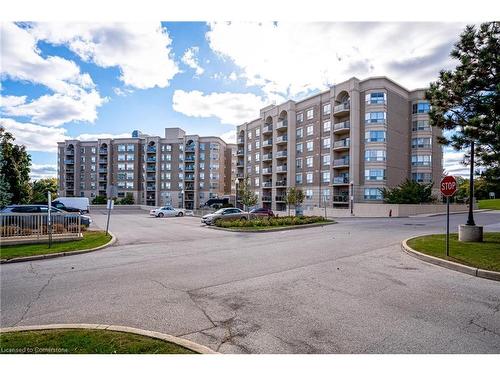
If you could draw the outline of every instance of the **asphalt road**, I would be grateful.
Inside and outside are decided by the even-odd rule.
[[[470,276],[419,261],[400,251],[400,241],[412,235],[444,232],[445,217],[368,219],[346,218],[331,226],[272,233],[235,233],[213,230],[201,226],[198,217],[153,219],[142,211],[123,213],[115,210],[109,229],[119,237],[116,245],[98,252],[26,263],[1,265],[1,326],[59,323],[97,323],[126,325],[181,336],[225,353],[500,353],[500,283]],[[486,231],[500,231],[500,211],[476,213],[477,224],[484,225]],[[93,212],[96,225],[104,228],[106,216],[101,212]],[[451,215],[452,228],[466,221],[466,215]]]

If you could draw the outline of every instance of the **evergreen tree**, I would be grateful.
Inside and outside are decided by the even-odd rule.
[[[385,203],[396,204],[412,204],[429,203],[433,201],[432,192],[433,184],[424,184],[413,181],[407,179],[406,181],[394,188],[385,188],[379,189],[382,193],[383,198]]]
[[[10,186],[8,182],[7,182],[3,173],[0,173],[0,208],[1,208],[7,205],[11,202],[12,195],[10,192]],[[4,162],[2,149],[0,147],[0,169],[1,171],[3,167],[5,162]]]

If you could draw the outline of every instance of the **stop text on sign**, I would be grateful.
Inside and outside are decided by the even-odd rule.
[[[457,184],[455,178],[452,176],[446,176],[446,177],[442,179],[440,186],[441,193],[445,196],[450,196],[454,195],[457,189]]]

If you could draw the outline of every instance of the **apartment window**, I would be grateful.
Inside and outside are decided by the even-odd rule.
[[[260,153],[256,153],[255,156],[255,162],[259,162],[260,160]]]
[[[412,130],[415,131],[423,131],[430,130],[431,128],[428,120],[419,120],[417,121],[413,121],[412,124]]]
[[[164,164],[165,166],[165,170],[170,170],[172,169],[171,164],[172,163],[166,163]]]
[[[314,115],[314,111],[312,107],[310,110],[309,108],[306,112],[306,117],[308,120],[313,119]]]
[[[125,154],[118,154],[118,158],[117,156],[118,161],[125,161]]]
[[[170,180],[171,178],[171,173],[170,172],[166,172],[165,175],[165,179]]]
[[[83,189],[81,190],[85,189],[85,185],[82,181],[82,183],[80,183],[80,189]]]
[[[329,132],[331,129],[331,121],[325,121],[323,124],[323,131],[325,132]]]
[[[117,184],[118,188],[124,189],[125,187],[125,182],[123,181],[119,181]]]
[[[91,171],[95,172],[96,170],[96,166],[97,165],[93,164],[91,166]]]
[[[364,199],[367,200],[382,200],[382,192],[377,188],[365,188],[364,191]]]
[[[252,149],[252,145],[249,143],[247,146],[247,150],[249,153]]]
[[[366,131],[365,134],[365,142],[385,142],[386,140],[386,132],[384,131]]]
[[[183,144],[179,144],[178,147],[180,152],[181,150],[181,152],[184,151],[184,145]]]
[[[81,162],[84,163],[85,163],[85,156],[81,156]]]
[[[416,182],[423,183],[428,183],[432,181],[432,174],[430,173],[412,173],[412,180]]]
[[[373,93],[366,94],[365,98],[366,104],[386,104],[386,93],[382,92],[371,92]]]
[[[260,147],[260,140],[256,140],[255,143],[255,147],[256,149]]]
[[[259,177],[257,177],[254,179],[254,183],[255,187],[259,187],[260,185],[260,181]]]
[[[129,189],[133,189],[133,182],[126,182],[126,188]]]
[[[304,113],[298,113],[296,116],[296,122],[299,123],[303,122],[304,119],[303,114]]]
[[[82,146],[80,150],[81,154],[84,154],[85,152],[85,148],[83,147]]]
[[[431,166],[431,155],[412,155],[411,160],[412,167],[413,166],[424,166],[426,167]]]
[[[365,124],[385,124],[386,122],[386,112],[367,112],[365,115]]]
[[[323,141],[323,148],[330,148],[331,144],[331,139],[329,138],[324,138]]]
[[[413,104],[412,109],[412,113],[415,114],[423,114],[428,113],[430,109],[430,105],[429,102],[421,102]]]
[[[165,144],[165,151],[169,151],[168,152],[172,151],[172,146],[171,144],[167,144],[166,146]]]
[[[96,183],[95,182],[91,182],[91,184],[90,185],[92,190],[95,190],[96,188]]]
[[[310,172],[306,174],[306,180],[308,184],[313,183],[313,173],[310,173]]]
[[[96,158],[97,157],[93,156],[91,158],[91,163],[96,163]]]
[[[322,179],[323,183],[329,183],[330,181],[330,172],[328,171],[326,171],[322,173]]]
[[[205,179],[205,175],[204,172],[200,172],[199,175],[200,179],[203,180]]]
[[[326,166],[330,165],[331,157],[329,154],[327,155],[323,155],[322,158],[322,163],[325,167]]]
[[[135,157],[135,155],[133,154],[127,154],[127,160],[130,161],[134,161]]]
[[[314,129],[313,125],[309,125],[308,127],[307,125],[306,132],[307,136],[310,136],[314,134]]]
[[[204,143],[200,143],[199,146],[200,151],[205,151],[206,149],[206,144]]]
[[[204,181],[200,181],[199,183],[199,187],[200,189],[204,189],[205,187]]]
[[[96,147],[92,147],[91,150],[91,152],[92,154],[96,154]]]
[[[297,154],[301,154],[303,151],[303,145],[302,143],[298,143],[296,146],[296,152]]]
[[[251,140],[252,138],[252,133],[250,132],[248,132],[247,135],[248,140]]]
[[[253,156],[249,155],[247,157],[247,161],[249,164],[252,160],[252,157]]]
[[[308,168],[312,168],[313,166],[313,157],[307,157],[306,160],[306,167]]]
[[[385,180],[385,169],[365,169],[365,180],[368,181],[381,181]]]
[[[126,149],[128,151],[134,151],[135,149],[135,145],[133,144],[127,144]]]
[[[127,168],[125,168],[125,164],[123,163],[119,163],[117,166],[117,167],[119,171],[123,171]]]
[[[323,106],[323,114],[325,115],[329,115],[331,112],[331,104],[329,103],[324,105]]]
[[[133,179],[134,177],[134,173],[132,172],[127,172],[126,174],[126,178],[129,180]]]
[[[260,128],[256,128],[255,132],[255,136],[257,137],[260,136]]]
[[[296,131],[296,138],[299,139],[303,137],[303,128],[297,128]]]
[[[126,150],[126,148],[125,144],[119,144],[117,147],[118,152],[122,152]]]
[[[126,164],[127,170],[134,170],[134,164],[132,163],[128,163]]]
[[[302,173],[296,173],[296,178],[295,180],[297,184],[302,184]]]
[[[376,162],[385,161],[386,159],[386,151],[384,150],[368,149],[370,150],[365,150],[365,161],[370,162]]]
[[[178,173],[178,178],[179,180],[183,180],[184,178],[184,173]]]
[[[307,189],[306,192],[305,197],[307,200],[311,200],[313,197],[313,190],[311,189]]]
[[[412,138],[412,145],[411,143],[412,148],[431,148],[431,138],[427,137],[428,138]]]
[[[313,141],[308,141],[307,144],[307,150],[308,152],[313,151]]]
[[[302,167],[303,162],[302,158],[297,158],[296,161],[296,167],[297,169],[301,169]]]
[[[260,166],[259,165],[255,165],[255,173],[258,174],[260,173]]]
[[[184,182],[178,182],[178,189],[183,190],[183,185],[184,187],[183,183]]]

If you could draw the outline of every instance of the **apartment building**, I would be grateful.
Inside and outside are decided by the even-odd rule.
[[[237,127],[237,178],[240,184],[246,176],[251,187],[259,196],[259,204],[277,210],[286,210],[284,196],[288,187],[295,186],[302,189],[306,197],[304,203],[305,208],[318,207],[348,208],[358,202],[383,202],[379,188],[396,186],[408,178],[420,182],[438,182],[442,175],[442,147],[436,142],[441,131],[430,126],[428,117],[429,103],[424,99],[425,89],[410,91],[386,77],[374,77],[363,80],[353,78],[332,87],[328,90],[300,101],[288,101],[279,105],[271,105],[260,110],[260,118]],[[439,190],[436,183],[435,190],[437,196]]]
[[[197,208],[204,204],[209,198],[234,195],[236,190],[234,184],[236,169],[236,145],[228,144],[218,137],[203,137],[196,135],[186,135],[185,131],[179,128],[165,128],[165,137],[150,136],[134,130],[131,138],[109,139],[98,139],[94,141],[67,140],[58,144],[58,158],[59,196],[80,196],[92,199],[97,196],[106,196],[111,185],[116,186],[118,197],[123,197],[128,193],[132,194],[136,203],[154,206],[167,205],[189,209]]]

